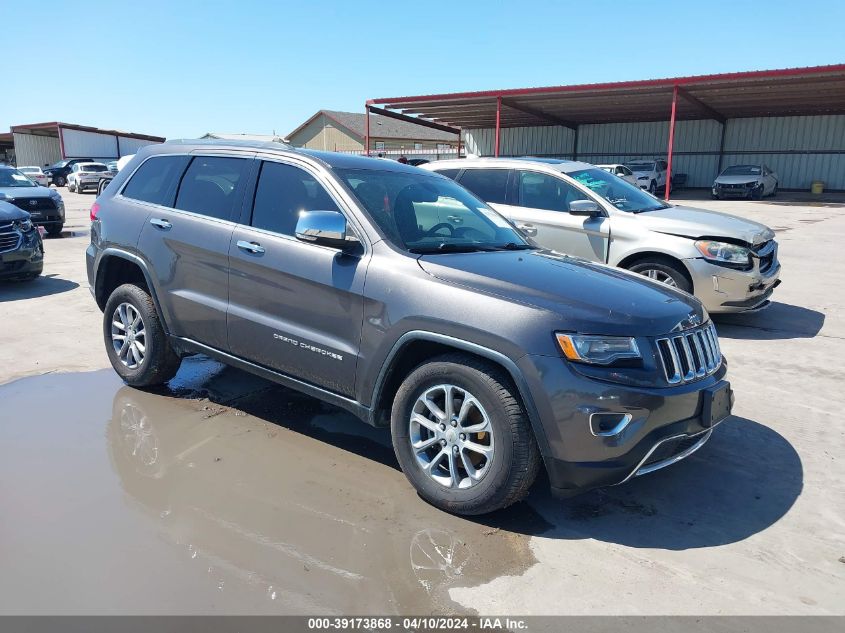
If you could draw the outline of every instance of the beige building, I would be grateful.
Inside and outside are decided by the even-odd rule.
[[[454,134],[375,114],[370,114],[370,148],[372,155],[383,151],[387,154],[421,155],[454,154],[458,146],[458,136]],[[332,151],[363,151],[366,131],[365,114],[324,110],[320,110],[287,136],[287,141],[295,147]]]

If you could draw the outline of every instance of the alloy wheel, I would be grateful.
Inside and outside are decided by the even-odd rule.
[[[466,489],[476,485],[489,470],[494,454],[494,440],[489,416],[479,401],[467,390],[451,384],[440,384],[429,388],[419,396],[412,408],[409,424],[409,441],[418,464],[429,477],[439,484],[448,488]]]
[[[645,269],[638,272],[643,275],[651,279],[672,287],[677,287],[677,283],[673,277],[664,271],[656,269]]]
[[[125,302],[118,305],[112,316],[111,333],[113,347],[121,363],[129,369],[136,369],[142,364],[147,352],[147,341],[145,325],[139,311],[131,303]]]

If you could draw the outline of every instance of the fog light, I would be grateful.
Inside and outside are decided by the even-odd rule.
[[[589,420],[590,431],[594,436],[601,437],[608,437],[617,435],[623,431],[632,420],[632,415],[628,413],[610,412],[591,413]]]

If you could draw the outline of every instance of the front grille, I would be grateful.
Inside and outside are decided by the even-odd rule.
[[[15,198],[13,202],[14,205],[24,210],[30,211],[54,210],[57,208],[55,202],[49,197],[35,197],[31,198]]]
[[[708,376],[717,370],[721,364],[721,353],[715,328],[711,322],[697,329],[658,339],[657,344],[667,382],[671,384],[687,383]]]
[[[776,250],[776,244],[773,239],[768,241],[753,249],[755,254],[759,259],[759,270],[763,273],[767,272],[772,266],[775,260]]]
[[[719,184],[719,188],[723,189],[736,190],[745,190],[748,188],[746,184]]]
[[[19,232],[13,229],[11,225],[5,225],[0,227],[0,252],[5,252],[15,250],[18,246],[22,237]]]

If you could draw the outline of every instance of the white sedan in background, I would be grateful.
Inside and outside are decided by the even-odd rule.
[[[769,195],[773,196],[777,195],[778,181],[778,175],[766,165],[736,165],[728,167],[719,174],[715,180],[712,189],[712,196],[718,199],[735,196],[759,199]]]
[[[632,185],[638,186],[639,184],[635,175],[628,167],[622,164],[600,164],[595,166],[612,174],[616,175]]]
[[[49,187],[49,176],[43,172],[41,168],[37,166],[23,166],[17,168],[19,172],[23,173],[26,177],[40,185],[45,187]]]

